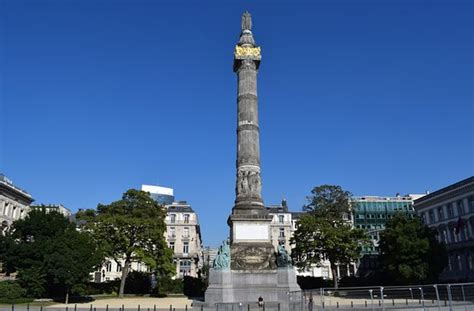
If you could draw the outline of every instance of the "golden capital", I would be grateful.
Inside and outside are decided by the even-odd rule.
[[[256,57],[260,57],[261,49],[260,47],[244,47],[237,45],[235,48],[234,55],[237,57],[243,57],[247,56]]]

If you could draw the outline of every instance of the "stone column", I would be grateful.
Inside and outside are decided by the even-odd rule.
[[[233,214],[260,214],[264,207],[261,192],[260,157],[259,127],[258,118],[257,75],[261,57],[260,52],[260,48],[256,46],[251,29],[251,21],[250,14],[244,13],[242,20],[242,30],[239,41],[235,49],[234,56],[234,69],[238,78],[238,93],[237,104],[238,108],[237,129],[237,159],[236,164],[237,168],[236,177],[236,196]]]

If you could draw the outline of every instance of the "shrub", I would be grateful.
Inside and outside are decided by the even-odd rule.
[[[172,279],[168,277],[163,277],[158,280],[157,286],[154,290],[153,293],[154,295],[173,294],[182,294],[183,292],[183,280],[181,279]]]
[[[185,276],[183,280],[183,291],[186,296],[191,297],[204,297],[205,290],[207,289],[207,282],[200,278],[196,278],[188,276]]]
[[[11,303],[15,302],[20,299],[24,300],[24,299],[26,295],[26,290],[19,285],[16,281],[3,281],[1,282],[0,283],[0,302],[7,303]]]
[[[99,283],[91,282],[87,284],[84,290],[83,295],[105,295],[105,294],[109,295],[114,293],[118,293],[119,288],[120,284],[120,280],[113,280],[115,281],[110,281]]]
[[[149,273],[136,271],[131,271],[128,275],[126,280],[124,293],[129,294],[149,294],[151,290],[151,276]]]
[[[330,287],[334,286],[332,280],[326,280],[320,277],[302,276],[297,276],[297,282],[299,286],[300,286],[302,290],[311,289],[313,289],[325,287]]]

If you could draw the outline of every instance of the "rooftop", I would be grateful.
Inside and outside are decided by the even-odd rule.
[[[447,193],[458,189],[469,185],[473,185],[474,187],[474,176],[472,176],[465,179],[445,187],[426,195],[420,198],[415,200],[415,204],[420,204],[420,203],[428,201],[436,197]]]
[[[406,195],[402,196],[398,195],[393,197],[373,196],[357,196],[353,197],[353,200],[358,202],[362,201],[371,202],[377,202],[384,201],[382,202],[389,201],[412,201],[416,199],[417,198],[424,196],[424,194],[409,194],[411,195]]]
[[[176,202],[171,203],[173,204],[167,205],[166,204],[166,208],[167,208],[169,212],[190,212],[194,213],[194,211],[189,204],[188,205],[186,201],[180,201]]]
[[[33,199],[31,195],[29,193],[22,189],[14,185],[12,181],[7,177],[4,174],[0,173],[0,183],[3,184],[13,190],[25,196],[32,201],[33,201]]]

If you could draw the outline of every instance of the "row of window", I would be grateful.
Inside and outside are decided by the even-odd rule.
[[[435,208],[428,211],[428,219],[430,224],[444,220],[449,219],[469,213],[474,213],[474,195],[468,198],[469,206],[466,206],[464,199],[458,200],[454,207],[454,202],[439,206]],[[424,221],[426,221],[425,214],[422,215]]]
[[[174,227],[170,227],[169,230],[169,237],[172,238],[176,238],[176,228]],[[189,238],[190,236],[190,234],[189,227],[184,227],[183,230],[183,237],[185,238]]]
[[[447,270],[450,271],[463,271],[463,263],[467,258],[467,262],[464,266],[470,270],[474,270],[474,255],[470,252],[468,256],[460,255],[461,254],[450,256],[448,258],[448,265]]]
[[[182,250],[183,254],[188,254],[189,252],[189,242],[183,242],[183,246]],[[172,241],[170,242],[169,243],[169,247],[174,253],[175,249],[175,243],[176,242]]]
[[[463,220],[458,222],[455,227],[449,228],[446,227],[442,229],[438,229],[438,240],[446,244],[459,242],[466,241],[473,238],[472,226],[468,221],[467,223]]]
[[[19,219],[23,217],[24,211],[24,210],[16,206],[15,206],[8,202],[0,202],[2,203],[0,206],[0,215],[2,215],[10,217],[14,219]]]
[[[177,217],[177,215],[175,214],[170,214],[170,223],[176,223]],[[184,223],[189,223],[190,221],[190,215],[188,214],[184,214]]]

